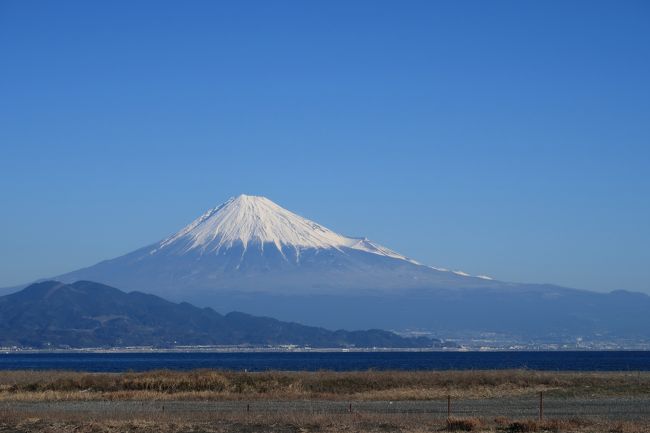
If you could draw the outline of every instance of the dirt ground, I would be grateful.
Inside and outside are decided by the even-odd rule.
[[[303,401],[139,401],[92,401],[0,401],[0,432],[170,432],[323,432],[429,432],[447,430],[447,400],[425,401],[341,401],[325,400]],[[532,431],[629,433],[636,432],[650,432],[650,398],[575,398],[545,399],[544,404],[544,420],[539,422],[539,401],[531,396],[509,399],[500,398],[488,399],[451,400],[451,417],[459,422],[451,426],[452,430],[488,432]]]

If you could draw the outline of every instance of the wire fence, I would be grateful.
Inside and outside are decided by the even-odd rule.
[[[288,400],[218,401],[199,401],[80,401],[36,402],[0,401],[0,410],[8,409],[31,413],[35,412],[104,413],[137,415],[161,413],[189,415],[198,414],[263,414],[282,413],[326,415],[374,414],[425,415],[432,419],[443,420],[447,418],[495,418],[499,417],[541,420],[552,419],[588,419],[650,421],[650,395],[626,397],[589,398],[583,397],[560,397],[540,394],[532,395],[477,399],[458,399],[450,398],[437,400],[381,401]]]
[[[513,418],[522,418],[542,420],[551,419],[592,418],[620,420],[650,420],[650,396],[629,398],[568,398],[548,397],[541,393],[536,396],[478,399],[454,399],[450,397],[444,400],[412,401],[362,401],[340,402],[318,401],[290,402],[260,402],[248,403],[246,410],[250,412],[284,410],[300,412],[331,414],[362,413],[401,414],[429,414],[432,418],[441,419],[456,417],[465,417],[492,418],[501,416]],[[223,407],[223,411],[236,409]]]

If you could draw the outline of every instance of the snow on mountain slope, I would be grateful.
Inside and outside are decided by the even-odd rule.
[[[177,246],[176,251],[183,254],[196,249],[201,254],[217,254],[223,249],[228,249],[240,244],[246,251],[250,245],[262,246],[273,245],[281,253],[286,246],[298,249],[314,248],[319,249],[334,249],[349,248],[364,251],[383,256],[412,261],[406,257],[389,249],[364,239],[346,237],[336,233],[314,222],[293,213],[279,206],[267,198],[258,196],[241,195],[227,201],[221,205],[210,210],[177,233],[164,240],[152,250],[151,254],[159,253],[165,249],[172,249]]]

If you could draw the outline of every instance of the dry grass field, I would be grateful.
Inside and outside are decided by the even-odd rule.
[[[86,373],[55,371],[0,371],[0,400],[67,400],[118,399],[195,400],[322,399],[345,400],[425,400],[445,398],[448,394],[455,398],[487,398],[536,393],[540,391],[556,397],[601,396],[650,396],[650,372],[615,373],[603,372],[546,372],[522,370],[488,371],[419,371],[413,372],[393,371],[333,372],[243,372],[208,370],[198,370],[186,372],[164,370],[138,373]]]
[[[78,416],[50,416],[46,418],[16,414],[0,413],[0,432],[33,433],[38,432],[61,433],[112,433],[125,432],[198,433],[202,432],[227,433],[306,433],[310,432],[319,433],[366,432],[389,433],[409,432],[416,433],[454,431],[468,431],[482,433],[551,432],[580,433],[637,433],[650,432],[650,422],[611,421],[574,419],[570,420],[549,419],[541,422],[533,419],[485,418],[454,418],[445,421],[433,420],[424,415],[353,414],[346,416],[307,414],[269,414],[257,415],[229,414],[193,419],[186,417],[160,415],[156,417],[131,417],[120,419],[98,414],[92,417]]]
[[[196,432],[276,432],[280,433],[331,432],[434,432],[438,431],[620,433],[649,432],[650,373],[600,373],[542,372],[522,370],[502,371],[388,372],[267,372],[255,373],[206,370],[188,371],[155,371],[140,373],[85,373],[54,371],[0,371],[0,432],[97,432]],[[536,415],[536,397],[541,390],[549,401],[549,414],[541,422]],[[449,394],[457,411],[449,420],[446,416],[446,399]],[[618,410],[614,410],[619,399],[622,403]],[[592,411],[579,412],[583,406]],[[459,410],[464,405],[472,410]]]

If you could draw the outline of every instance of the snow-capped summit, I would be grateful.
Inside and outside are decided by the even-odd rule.
[[[368,252],[379,255],[406,260],[410,259],[364,238],[351,238],[336,233],[314,222],[288,211],[265,197],[259,196],[241,195],[229,199],[224,203],[208,211],[180,231],[164,240],[152,250],[151,254],[159,253],[166,249],[185,254],[194,250],[200,254],[218,254],[223,250],[241,246],[245,252],[251,246],[262,250],[266,247],[273,247],[281,252],[288,247],[295,250],[310,249],[336,249],[349,248]]]

